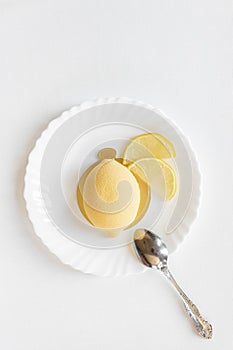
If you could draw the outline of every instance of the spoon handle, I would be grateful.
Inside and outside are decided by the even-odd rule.
[[[192,320],[196,328],[196,329],[200,336],[210,339],[212,336],[213,331],[212,329],[212,325],[205,320],[201,315],[198,309],[195,305],[187,296],[183,291],[176,281],[167,267],[165,267],[161,269],[164,274],[172,284],[178,292],[182,299],[186,310],[188,314]]]

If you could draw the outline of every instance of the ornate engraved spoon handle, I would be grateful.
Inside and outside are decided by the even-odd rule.
[[[161,270],[164,274],[169,280],[178,292],[182,299],[186,310],[188,314],[192,320],[199,335],[205,338],[211,339],[212,337],[213,332],[211,324],[206,321],[201,315],[198,309],[182,290],[180,286],[179,286],[170,272],[167,267],[163,267]]]

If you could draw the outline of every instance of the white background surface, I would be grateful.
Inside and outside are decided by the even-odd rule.
[[[232,101],[232,23],[231,0],[186,0],[166,1],[162,0],[140,1],[135,0],[99,1],[90,0],[16,1],[0,1],[0,95],[1,107],[0,152],[1,165],[0,180],[1,212],[0,257],[0,348],[5,350],[142,349],[230,349],[233,345],[232,329],[233,325],[233,285],[232,174]],[[175,293],[159,273],[153,271],[121,279],[103,279],[80,273],[62,265],[54,256],[50,254],[35,235],[27,218],[22,197],[23,179],[27,157],[41,131],[46,127],[49,121],[71,106],[89,98],[120,95],[142,100],[158,106],[180,126],[190,139],[198,157],[203,175],[203,192],[200,214],[184,244],[170,259],[170,265],[175,275],[203,313],[214,326],[214,337],[212,341],[204,340],[194,334]]]

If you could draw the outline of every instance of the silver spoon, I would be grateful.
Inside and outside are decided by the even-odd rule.
[[[199,335],[203,337],[208,339],[212,338],[212,326],[207,321],[203,319],[197,308],[193,303],[182,290],[179,286],[170,272],[167,265],[168,254],[168,250],[165,244],[160,237],[153,233],[147,230],[143,229],[137,229],[134,234],[134,243],[138,257],[144,265],[150,268],[155,268],[163,272],[163,273],[173,285],[179,294],[183,301],[186,310],[193,321]]]

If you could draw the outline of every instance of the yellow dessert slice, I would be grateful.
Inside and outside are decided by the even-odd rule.
[[[133,163],[128,166],[129,170],[131,171],[141,179],[141,181],[149,183],[152,188],[157,192],[158,192],[161,197],[165,197],[165,199],[170,200],[174,197],[177,189],[177,181],[176,174],[173,168],[169,164],[164,161],[160,159],[150,158],[144,158],[137,161]]]
[[[173,145],[168,139],[161,135],[156,133],[150,133],[146,134],[142,134],[132,139],[125,149],[123,156],[123,164],[128,164],[129,162],[133,162],[139,159],[146,158],[154,158],[161,159],[172,158],[176,156],[175,149]]]

